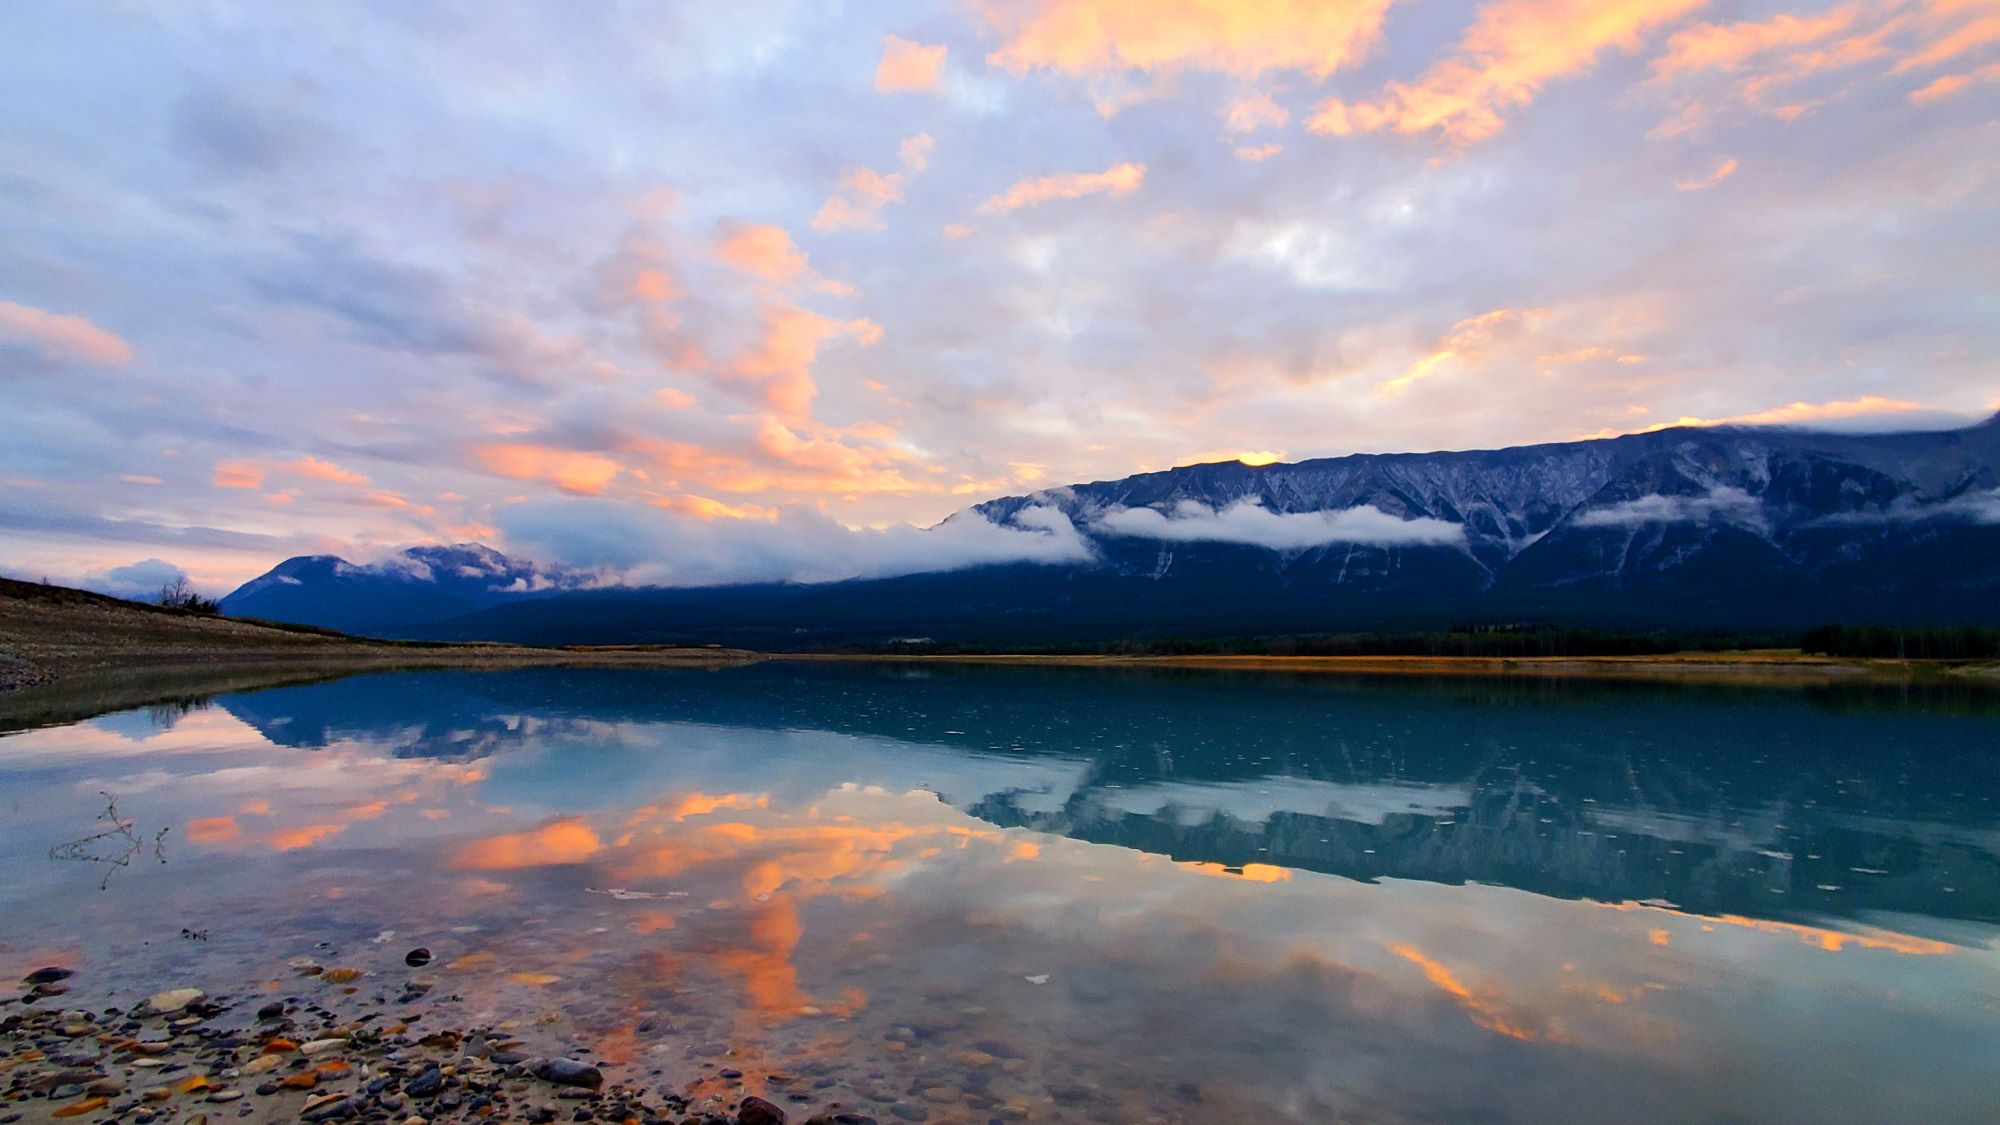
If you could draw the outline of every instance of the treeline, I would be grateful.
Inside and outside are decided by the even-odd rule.
[[[2000,659],[2000,629],[1973,627],[1897,627],[1826,625],[1809,630],[1800,638],[1799,647],[1809,653],[1848,657],[1907,659]]]
[[[1106,643],[1051,646],[1007,646],[1009,652],[1062,655],[1198,656],[1205,655],[1481,657],[1496,658],[1659,655],[1695,651],[1713,652],[1792,647],[1797,639],[1789,635],[1688,633],[1670,631],[1626,632],[1575,627],[1520,625],[1477,625],[1428,632],[1327,634],[1229,638],[1181,637],[1126,639]],[[997,651],[989,646],[946,644],[910,639],[886,644],[887,650],[931,654],[957,654]]]

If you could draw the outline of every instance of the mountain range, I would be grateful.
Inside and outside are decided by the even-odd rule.
[[[512,560],[483,546],[420,547],[368,567],[321,555],[291,559],[223,599],[224,612],[399,637],[544,643],[717,642],[776,650],[907,639],[990,645],[1095,642],[1131,637],[1264,635],[1372,630],[1406,631],[1476,623],[1538,623],[1626,629],[1788,630],[1824,623],[2000,624],[2000,416],[1970,428],[1922,433],[1840,434],[1781,428],[1692,427],[1592,440],[1483,451],[1355,455],[1285,464],[1205,464],[997,499],[952,516],[1022,532],[1057,530],[1080,537],[1081,553],[863,580],[674,588],[605,586],[597,575]]]

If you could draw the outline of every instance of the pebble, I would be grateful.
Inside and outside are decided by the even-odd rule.
[[[34,970],[22,978],[23,983],[33,986],[39,986],[51,984],[62,981],[74,975],[73,970],[55,966],[48,966]]]
[[[603,1085],[603,1077],[598,1068],[572,1059],[529,1059],[527,1065],[530,1073],[536,1077],[553,1084],[597,1090]]]
[[[744,1099],[737,1111],[738,1125],[785,1125],[787,1115],[780,1107],[760,1097],[752,1096]]]
[[[305,1042],[298,1047],[299,1051],[305,1055],[312,1056],[323,1054],[346,1047],[348,1041],[344,1038],[327,1038]]]
[[[177,1013],[206,998],[206,994],[202,990],[193,988],[185,988],[160,992],[153,995],[145,1002],[148,1014],[163,1015]]]
[[[411,950],[404,956],[405,964],[414,968],[420,968],[426,966],[432,961],[433,957],[432,951],[425,947],[419,947]]]

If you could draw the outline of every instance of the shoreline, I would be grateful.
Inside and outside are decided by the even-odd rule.
[[[524,1121],[538,1125],[569,1120],[708,1125],[878,1125],[877,1118],[823,1094],[835,1084],[808,1073],[746,1073],[731,1064],[728,1050],[698,1061],[691,1053],[674,1076],[658,1054],[618,1065],[580,1042],[558,1043],[534,1034],[532,1019],[504,1019],[463,1026],[440,1020],[432,1002],[458,1000],[415,962],[394,990],[378,973],[304,963],[278,993],[210,996],[201,989],[165,987],[142,1001],[69,1007],[72,971],[57,964],[32,971],[0,1005],[0,1120],[10,1124],[72,1121],[158,1125],[237,1121],[258,1125],[280,1122],[365,1122]],[[567,1053],[533,1054],[528,1038],[544,1040],[533,1045]]]
[[[893,654],[879,653],[769,654],[765,659],[795,661],[1125,668],[1154,668],[1372,676],[1418,676],[1484,678],[1604,679],[1777,686],[1846,683],[1877,685],[1948,683],[2000,688],[2000,661],[1892,660],[1816,656],[1796,650],[1749,650],[1738,652],[1691,652],[1637,656],[1562,656],[1536,657],[1216,655],[1150,656],[1107,654]]]

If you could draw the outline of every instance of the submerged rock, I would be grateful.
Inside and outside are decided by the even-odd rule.
[[[737,1111],[738,1125],[785,1125],[786,1115],[780,1107],[760,1097],[752,1096],[744,1099]]]
[[[34,970],[22,978],[23,983],[33,986],[39,986],[51,984],[64,980],[74,975],[72,970],[65,968],[53,966],[49,966]]]

